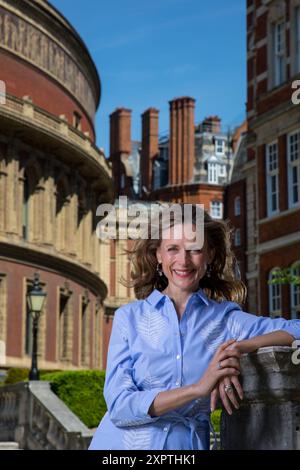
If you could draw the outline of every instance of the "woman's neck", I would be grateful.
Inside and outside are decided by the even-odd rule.
[[[165,290],[162,293],[169,296],[170,298],[173,302],[175,306],[177,312],[180,316],[182,315],[184,311],[189,298],[194,293],[191,291],[182,291],[177,289],[173,289],[169,286],[167,286]]]

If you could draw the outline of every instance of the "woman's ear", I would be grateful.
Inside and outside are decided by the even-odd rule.
[[[161,251],[159,246],[156,251],[156,256],[158,263],[162,263],[161,255]]]

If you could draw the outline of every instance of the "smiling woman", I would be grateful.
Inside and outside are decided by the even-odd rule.
[[[239,406],[235,392],[242,398],[242,389],[238,380],[240,369],[239,359],[242,353],[253,351],[263,346],[274,345],[288,345],[300,337],[300,322],[296,320],[273,319],[252,315],[242,311],[240,305],[245,299],[246,289],[240,280],[235,279],[233,270],[234,258],[230,245],[230,230],[226,222],[212,220],[208,214],[204,213],[204,245],[195,244],[198,228],[195,216],[187,222],[181,210],[181,218],[171,218],[167,227],[162,223],[163,217],[159,218],[158,237],[138,240],[130,254],[133,267],[129,285],[133,286],[138,300],[123,306],[116,311],[109,345],[104,395],[108,410],[99,425],[90,446],[91,450],[105,449],[188,450],[209,449],[209,432],[213,431],[210,419],[210,401],[214,405],[219,392],[225,408],[231,413],[231,405]],[[192,213],[196,215],[196,206]]]

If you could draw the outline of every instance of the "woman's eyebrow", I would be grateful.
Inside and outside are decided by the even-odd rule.
[[[200,244],[189,244],[191,245],[186,245],[185,248],[185,250],[200,250],[204,247],[199,245]]]

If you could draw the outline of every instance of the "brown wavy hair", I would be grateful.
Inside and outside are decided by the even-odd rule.
[[[237,268],[237,262],[234,254],[231,248],[231,240],[233,229],[230,225],[229,221],[218,220],[212,219],[210,215],[204,211],[204,247],[209,253],[213,253],[213,258],[210,264],[211,270],[211,274],[209,278],[206,273],[199,283],[199,288],[203,289],[205,293],[209,298],[217,301],[228,300],[236,302],[241,305],[245,302],[247,291],[245,284],[235,276],[235,272]],[[145,299],[155,288],[162,292],[167,287],[168,281],[165,275],[159,276],[157,270],[157,263],[156,252],[162,241],[162,226],[160,217],[158,222],[159,230],[159,234],[158,239],[150,239],[150,227],[148,230],[149,238],[136,240],[132,250],[125,250],[131,262],[130,280],[120,279],[123,285],[133,288],[137,299]],[[192,204],[192,222],[196,223],[196,205]],[[182,216],[181,223],[184,223],[184,205],[180,203]],[[175,224],[175,220],[171,213],[169,227]]]

